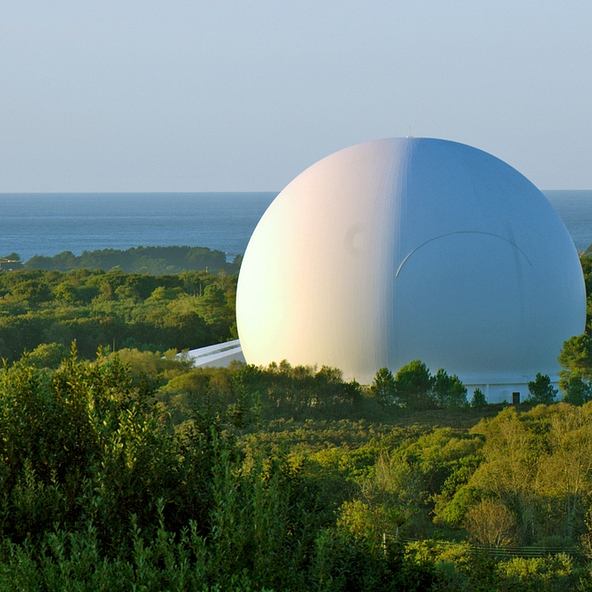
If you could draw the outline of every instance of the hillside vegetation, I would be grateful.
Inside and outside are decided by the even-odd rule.
[[[552,403],[555,393],[544,375],[531,382],[531,399],[518,407],[488,405],[478,393],[468,393],[457,377],[414,361],[394,374],[380,369],[371,386],[345,381],[337,368],[292,367],[286,360],[261,368],[237,364],[229,368],[196,368],[179,350],[235,337],[234,304],[236,276],[195,272],[161,276],[97,270],[47,271],[26,269],[0,274],[0,354],[5,360],[0,376],[0,590],[72,590],[330,591],[549,591],[592,590],[592,340],[588,333],[570,339],[561,351],[563,402]],[[590,261],[583,259],[586,281],[590,282]]]
[[[424,424],[425,413],[382,404],[370,390],[342,381],[338,371],[273,367],[264,370],[246,366],[224,369],[193,369],[186,359],[124,349],[89,362],[77,359],[75,351],[54,370],[39,367],[26,356],[0,372],[0,576],[0,590],[48,589],[149,590],[568,590],[591,585],[589,516],[592,487],[592,403],[541,405],[528,410],[477,408],[440,409],[440,427]],[[499,558],[494,552],[504,547],[538,554],[537,558]],[[449,419],[463,416],[471,429],[446,427]]]
[[[13,253],[1,259],[7,260],[2,266],[7,270],[30,269],[69,271],[83,268],[109,270],[116,268],[128,273],[147,273],[159,275],[192,271],[207,271],[217,273],[222,270],[231,275],[238,271],[242,257],[237,255],[232,262],[228,263],[224,252],[203,247],[173,246],[153,246],[145,247],[141,246],[125,250],[111,249],[84,251],[78,256],[67,250],[53,256],[44,256],[36,255],[23,263],[17,253]]]
[[[129,274],[117,269],[108,271],[80,269],[68,272],[24,270],[0,273],[0,357],[10,361],[18,359],[25,350],[38,355],[49,355],[48,347],[57,354],[58,363],[75,339],[82,357],[93,358],[99,346],[114,348],[133,347],[143,350],[190,349],[236,338],[235,307],[236,277],[221,272],[216,275],[205,272],[187,272],[171,275]]]

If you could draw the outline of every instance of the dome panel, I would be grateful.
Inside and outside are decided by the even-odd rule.
[[[553,374],[559,369],[556,358],[564,340],[583,331],[585,320],[585,288],[576,249],[559,217],[539,190],[516,170],[495,157],[469,146],[442,140],[407,138],[372,141],[334,153],[303,172],[279,194],[262,218],[251,239],[242,264],[237,293],[237,322],[242,347],[247,362],[264,365],[286,359],[293,364],[328,365],[342,368],[346,377],[369,383],[378,369],[386,365],[394,372],[412,359],[423,359],[433,371],[440,367],[463,376],[531,376],[538,372]]]

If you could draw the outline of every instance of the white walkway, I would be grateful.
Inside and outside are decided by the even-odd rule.
[[[187,353],[189,357],[195,359],[195,367],[203,367],[207,366],[218,367],[227,367],[233,361],[245,362],[239,340],[230,341],[209,346],[188,351]]]

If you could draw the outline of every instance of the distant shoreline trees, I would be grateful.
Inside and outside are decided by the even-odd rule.
[[[236,255],[232,262],[228,262],[225,253],[219,250],[202,247],[178,246],[138,246],[127,250],[107,249],[84,251],[78,256],[67,250],[53,256],[36,255],[25,262],[20,262],[19,254],[13,253],[4,258],[13,262],[2,263],[5,270],[25,269],[50,271],[54,270],[66,272],[80,268],[109,270],[117,268],[126,273],[148,273],[156,275],[179,273],[186,271],[208,271],[215,274],[222,270],[231,275],[238,272],[242,256]]]

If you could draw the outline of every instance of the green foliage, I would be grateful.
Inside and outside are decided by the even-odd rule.
[[[537,404],[550,404],[554,402],[558,392],[552,385],[549,376],[537,373],[534,381],[528,382],[529,396],[528,401]]]
[[[435,405],[431,390],[432,385],[432,381],[430,373],[426,365],[419,360],[415,360],[403,367],[396,373],[395,380],[396,395],[398,403],[410,409],[422,409],[429,408]]]
[[[50,344],[42,344],[36,347],[28,356],[28,361],[39,368],[46,368],[57,369],[62,362],[68,355],[68,351],[62,344],[56,343],[52,343]]]
[[[450,407],[450,408],[467,406],[467,400],[466,396],[467,392],[466,388],[456,375],[449,376],[444,369],[439,369],[436,375],[432,380],[432,393],[438,407],[443,408]]]
[[[391,383],[387,372],[391,373],[385,368],[378,372],[373,386],[374,392],[388,391],[391,400],[408,409],[417,410],[435,408],[459,408],[467,406],[467,389],[456,375],[450,376],[441,367],[433,377],[426,365],[419,360],[414,360],[399,370]]]
[[[592,257],[590,257],[590,252],[587,248],[587,252],[580,256],[580,261],[582,268],[586,288],[587,300],[586,333],[591,334],[591,327],[590,322],[592,318],[591,315],[591,304],[590,300],[592,295]]]
[[[471,407],[477,408],[486,406],[488,404],[485,396],[481,389],[477,388],[473,391],[473,395],[470,403]]]
[[[568,537],[572,540],[583,530],[587,495],[592,489],[592,468],[589,461],[592,444],[592,421],[590,404],[578,407],[561,403],[547,407],[541,405],[527,413],[519,414],[511,407],[493,419],[478,425],[474,430],[487,437],[483,451],[486,460],[469,480],[469,484],[480,491],[480,497],[499,502],[513,511],[518,521],[519,538],[523,545],[550,536]]]
[[[237,272],[240,261],[236,261],[230,264],[226,262],[226,257],[223,252],[202,247],[175,246],[163,247],[139,247],[126,250],[107,249],[91,251],[85,251],[78,257],[69,251],[65,251],[52,257],[35,255],[23,265],[27,269],[68,271],[81,268],[109,270],[117,268],[126,273],[148,273],[158,275],[178,273],[185,271],[208,271],[215,274],[224,269],[229,275]]]
[[[564,342],[562,351],[559,356],[559,361],[565,370],[571,372],[575,372],[579,375],[587,378],[592,370],[592,338],[586,334],[581,335],[574,336]]]
[[[344,592],[352,590],[362,590],[372,592],[398,592],[430,590],[437,580],[430,563],[406,559],[401,546],[386,538],[384,545],[377,546],[364,537],[358,537],[346,530],[339,528],[330,528],[321,533],[316,542],[317,546],[312,568],[313,580],[318,582],[318,589],[334,592]]]
[[[359,384],[343,382],[338,370],[292,367],[285,362],[264,369],[246,365],[222,369],[191,369],[188,361],[172,352],[162,355],[127,348],[118,354],[100,354],[95,362],[78,361],[75,350],[56,369],[33,362],[26,356],[0,373],[0,589],[218,590],[566,590],[589,581],[569,557],[497,560],[468,545],[428,541],[404,544],[406,537],[424,539],[436,536],[460,540],[469,534],[477,543],[495,548],[509,542],[561,546],[570,551],[586,530],[585,518],[592,486],[592,403],[577,408],[563,403],[519,413],[512,407],[481,423],[472,431],[414,426],[396,427],[359,420],[327,420],[334,414],[364,410],[371,399],[360,398]],[[475,409],[437,410],[441,422],[460,413],[475,416]],[[309,419],[278,418],[278,409],[306,411]],[[408,411],[398,409],[392,415],[400,422]],[[416,411],[405,420],[409,424],[424,415]],[[385,418],[391,408],[380,408]],[[42,360],[45,347],[35,354]]]
[[[592,377],[592,337],[586,333],[581,335],[575,336],[564,342],[563,347],[558,358],[558,360],[562,367],[560,373],[560,379],[559,386],[565,392],[564,396],[569,403],[576,404],[582,404],[591,399],[592,395],[590,384]]]
[[[137,349],[124,348],[108,355],[109,359],[119,358],[126,366],[135,385],[145,391],[152,391],[172,380],[176,377],[184,374],[191,370],[195,361],[185,353],[180,354],[174,349],[163,352],[141,351]]]
[[[564,397],[564,401],[573,405],[582,405],[592,399],[592,385],[588,382],[578,376],[571,376],[563,381]]]
[[[384,367],[377,371],[373,383],[370,388],[371,395],[382,405],[391,405],[396,403],[396,382],[391,372],[388,368]]]
[[[470,536],[471,540],[477,543],[491,548],[515,545],[516,541],[516,518],[510,509],[498,502],[490,500],[482,500],[468,511],[464,520],[464,525]]]
[[[232,463],[228,449],[220,454],[214,467],[213,482],[212,538],[213,570],[220,574],[245,573],[261,585],[277,589],[305,589],[307,557],[314,543],[314,534],[320,526],[315,514],[316,492],[301,478],[298,468],[291,465],[282,457],[264,460],[260,457],[247,457],[244,462]]]
[[[374,543],[378,547],[385,536],[395,539],[399,537],[399,529],[405,522],[405,518],[399,506],[392,504],[374,504],[357,499],[344,502],[340,508],[339,512],[338,525],[359,537],[366,537]]]
[[[423,541],[408,545],[407,553],[410,558],[417,562],[421,561],[432,565],[437,579],[433,589],[445,592],[471,591],[488,592],[494,591],[523,592],[566,592],[580,588],[582,572],[576,566],[572,558],[565,554],[532,558],[517,557],[506,560],[496,561],[491,554],[471,547],[465,543],[453,544],[443,541]]]
[[[312,368],[298,367],[293,368],[284,362],[278,366],[273,364],[267,369],[250,366],[223,368],[197,368],[170,380],[158,393],[158,399],[174,413],[178,422],[189,419],[196,405],[207,405],[219,412],[229,412],[241,417],[268,419],[280,416],[303,417],[327,417],[351,413],[358,408],[361,402],[361,386],[354,381],[344,382],[339,371],[326,367],[318,371]]]
[[[551,557],[545,557],[528,559],[524,558],[515,558],[504,562],[500,562],[497,567],[500,578],[507,589],[514,590],[518,592],[563,591],[567,592],[575,589],[578,583],[577,572],[574,568],[574,560],[567,554],[558,554]]]
[[[331,515],[319,507],[318,483],[306,477],[302,466],[283,454],[265,456],[256,448],[237,449],[232,414],[211,413],[208,408],[197,408],[192,421],[181,434],[170,430],[147,393],[138,388],[119,356],[100,357],[93,363],[78,361],[74,350],[56,371],[41,371],[24,359],[2,371],[0,389],[1,476],[0,483],[0,532],[5,539],[0,551],[0,571],[6,589],[95,586],[99,589],[128,589],[132,584],[147,590],[175,589],[300,590],[326,585],[340,590],[344,572],[335,564],[329,572],[317,569],[334,557],[351,557],[350,538],[338,537],[331,545],[331,553],[322,542]],[[386,554],[362,534],[354,542],[358,560],[349,563],[345,582],[363,582],[366,590],[418,590],[418,581],[431,582],[431,571],[405,562],[400,549]],[[230,381],[234,389],[245,389],[253,370],[239,369]],[[341,384],[339,374],[323,368],[320,379],[325,385]]]
[[[49,301],[52,297],[51,291],[48,285],[40,278],[38,279],[33,279],[25,280],[15,285],[12,290],[12,294],[15,299],[21,301],[25,301],[32,304],[38,304]]]
[[[407,556],[414,561],[433,566],[437,580],[434,590],[456,592],[462,591],[473,592],[488,592],[500,590],[503,583],[497,572],[497,564],[489,554],[471,547],[466,543],[451,543],[444,541],[425,540],[409,544],[406,550]]]
[[[579,404],[538,405],[525,413],[486,404],[478,388],[468,409],[465,387],[441,368],[434,377],[420,360],[412,362],[393,377],[386,367],[378,372],[370,390],[344,380],[338,369],[292,366],[285,361],[265,367],[196,368],[168,345],[194,347],[235,336],[234,309],[236,278],[197,272],[161,276],[77,269],[69,272],[26,269],[0,275],[0,352],[8,361],[0,372],[0,590],[8,590],[266,590],[488,590],[591,590],[592,570],[565,554],[500,560],[502,544],[542,554],[590,548],[589,509],[592,486],[592,403],[585,402],[590,396],[592,345],[586,334],[567,341],[561,356],[566,398]],[[551,400],[548,378],[536,375],[534,401]],[[65,352],[75,338],[87,362]],[[121,351],[93,354],[95,345],[114,346]],[[74,255],[65,253],[58,264],[72,266]]]
[[[0,514],[0,531],[14,540],[40,536],[56,522],[72,527],[91,516],[101,539],[112,544],[121,541],[130,525],[130,515],[136,514],[139,526],[149,529],[157,498],[167,502],[166,514],[170,524],[186,523],[205,493],[198,484],[210,461],[197,450],[187,450],[181,455],[184,444],[167,431],[147,401],[143,400],[120,361],[101,358],[93,364],[78,361],[72,356],[51,376],[28,364],[26,358],[4,371],[1,378],[0,421],[2,468]],[[180,496],[179,488],[193,482],[195,491],[186,490]]]
[[[127,274],[115,269],[107,273],[80,269],[66,273],[55,271],[24,270],[0,274],[0,356],[10,361],[18,360],[25,350],[30,352],[43,344],[54,344],[68,349],[75,339],[82,356],[91,359],[99,346],[157,351],[165,351],[171,348],[190,349],[226,340],[236,336],[235,309],[236,277],[224,275],[213,276],[204,272],[188,272],[177,275],[154,276],[141,274]]]
[[[590,587],[591,571],[565,555],[499,561],[497,546],[511,544],[572,553],[590,537],[586,519],[592,487],[592,403],[588,403],[592,346],[585,335],[568,341],[562,353],[566,398],[581,405],[540,405],[524,413],[487,404],[478,388],[468,409],[464,385],[441,369],[433,377],[424,363],[414,361],[394,377],[386,367],[378,372],[371,388],[344,381],[339,369],[292,366],[285,361],[265,367],[196,368],[168,345],[194,347],[235,336],[234,309],[236,278],[199,272],[161,276],[85,270],[43,272],[29,269],[0,275],[0,353],[9,360],[0,374],[0,589],[290,590],[564,590]],[[83,355],[92,359],[98,344],[110,347],[91,364],[65,352],[75,338]],[[546,377],[537,376],[535,401],[549,400]],[[430,541],[434,537],[460,541],[470,538],[474,544]],[[493,548],[490,556],[475,544]]]
[[[267,368],[257,368],[253,366],[245,366],[234,371],[233,386],[235,395],[240,393],[257,404],[259,416],[266,419],[280,415],[287,415],[291,417],[329,416],[337,414],[341,416],[359,405],[362,399],[361,387],[356,381],[344,382],[340,370],[324,366],[320,370],[310,367],[299,366],[293,367],[285,360],[278,365],[273,363]],[[197,369],[194,374],[198,375],[211,371]],[[224,375],[225,370],[219,369],[218,376]],[[224,396],[222,392],[215,395]],[[209,387],[217,385],[209,383]]]

